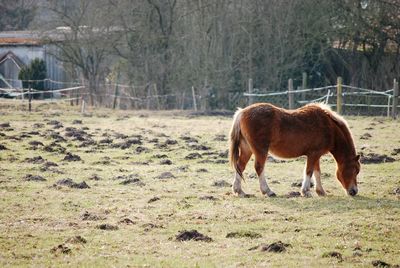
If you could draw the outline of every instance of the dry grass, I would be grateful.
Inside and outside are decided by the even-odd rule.
[[[230,184],[233,175],[227,162],[227,136],[231,122],[230,117],[194,117],[177,112],[115,112],[107,110],[95,110],[83,117],[78,113],[63,107],[43,106],[31,114],[6,108],[1,109],[0,123],[10,122],[10,127],[0,127],[0,144],[9,149],[0,151],[0,266],[95,266],[202,267],[303,266],[312,267],[335,266],[371,266],[373,260],[381,260],[393,265],[400,264],[400,210],[399,195],[392,194],[400,185],[400,153],[395,150],[400,148],[399,122],[381,118],[352,117],[347,119],[352,128],[358,151],[365,153],[385,154],[394,158],[396,162],[363,165],[359,181],[359,197],[349,198],[334,177],[335,164],[329,155],[322,160],[323,184],[329,196],[308,198],[287,198],[286,194],[300,189],[290,184],[301,180],[304,159],[289,160],[283,163],[267,163],[266,172],[272,189],[278,194],[278,198],[264,198],[259,192],[251,161],[245,174],[247,178],[244,189],[256,197],[241,199],[232,195],[229,186],[216,187],[213,183],[223,180]],[[176,241],[175,237],[181,230],[194,230],[213,238],[212,242],[198,241]],[[36,149],[28,143],[35,141],[48,145],[54,142],[54,131],[67,140],[58,143],[66,152],[47,152],[40,143]],[[82,142],[68,136],[68,127],[84,130],[95,144],[79,148]],[[278,241],[290,244],[283,253],[261,251],[257,246]],[[91,188],[81,189],[55,185],[58,180],[69,178],[78,183],[85,181]],[[25,159],[38,156],[59,166],[43,168],[45,163],[30,163]],[[114,144],[121,144],[128,140],[140,140],[143,144],[133,144],[127,149],[116,148]],[[26,174],[41,175],[47,181],[25,181]],[[62,161],[68,152],[80,156],[81,161]],[[53,119],[63,124],[60,129],[48,124]],[[170,172],[174,178],[158,179],[163,172]],[[185,159],[191,153],[198,153],[202,157],[197,159]],[[130,184],[121,184],[123,180],[131,178]],[[83,124],[73,124],[73,120],[82,120]],[[232,231],[238,234],[227,238]]]

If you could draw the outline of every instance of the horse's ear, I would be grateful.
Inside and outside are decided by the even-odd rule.
[[[358,161],[360,160],[360,155],[356,155],[355,160]]]

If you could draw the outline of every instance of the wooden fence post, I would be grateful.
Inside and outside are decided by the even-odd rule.
[[[337,80],[337,105],[336,110],[338,114],[342,114],[343,97],[342,94],[342,77],[338,77]]]
[[[83,97],[82,96],[81,107],[81,113],[84,114],[85,112],[85,101]]]
[[[393,119],[396,119],[397,117],[397,110],[399,94],[399,84],[397,80],[395,79],[394,78],[393,95],[392,111],[392,115]]]
[[[154,82],[153,86],[156,102],[157,106],[157,110],[160,110],[160,102],[159,98],[160,96],[158,94],[157,84],[155,83]]]
[[[196,112],[197,110],[197,105],[195,91],[194,86],[192,86],[192,91],[193,103],[193,107]]]
[[[248,81],[248,90],[249,94],[253,94],[254,89],[253,86],[253,80],[250,78]],[[253,96],[249,96],[248,103],[248,105],[250,105],[254,103],[254,98]]]
[[[302,89],[306,89],[307,87],[307,74],[308,73],[304,72],[302,74]],[[306,99],[305,95],[306,97],[306,92],[302,92],[301,94],[301,98],[303,101]]]
[[[114,99],[113,104],[113,109],[114,109],[116,108],[117,100],[117,99],[119,95],[119,90],[118,79],[115,85]]]
[[[31,88],[30,85],[28,90],[29,92],[29,99],[28,104],[29,102],[28,107],[30,113],[31,111],[32,106],[31,108],[32,105],[31,104],[32,99]]]
[[[294,101],[293,84],[293,79],[290,78],[288,81],[288,95],[289,109],[294,109]]]

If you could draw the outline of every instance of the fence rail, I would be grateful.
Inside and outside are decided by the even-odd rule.
[[[247,104],[251,104],[255,102],[269,102],[279,106],[292,109],[314,102],[321,102],[334,107],[338,113],[370,115],[383,115],[397,117],[399,105],[398,99],[399,95],[398,82],[394,79],[393,88],[385,91],[372,90],[343,84],[339,77],[337,84],[323,87],[311,88],[301,88],[293,89],[293,81],[289,78],[287,90],[274,92],[261,92],[253,86],[252,78],[248,83],[248,91],[243,93],[239,92],[227,93],[218,97],[228,103],[230,109]],[[96,93],[95,97],[103,101],[98,104],[105,107],[127,109],[198,109],[205,110],[217,107],[219,105],[210,106],[212,102],[219,102],[216,96],[205,93],[203,89],[197,90],[193,87],[184,92],[167,94],[159,94],[155,84],[148,84],[140,86],[126,85],[115,83],[102,84],[102,90]],[[0,103],[8,103],[27,102],[30,108],[32,103],[61,102],[69,101],[73,105],[80,105],[84,108],[90,95],[86,87],[72,82],[59,82],[75,86],[60,89],[43,91],[24,89],[0,88],[0,96],[9,94],[17,100],[11,101],[0,97]],[[141,88],[142,96],[135,92],[137,88]],[[40,95],[42,100],[37,100]],[[60,81],[51,81],[56,83]]]

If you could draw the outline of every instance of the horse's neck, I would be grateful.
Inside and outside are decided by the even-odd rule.
[[[355,157],[355,150],[353,141],[350,133],[346,126],[342,126],[338,125],[336,130],[335,137],[334,147],[331,153],[339,164],[344,162],[351,157]]]

